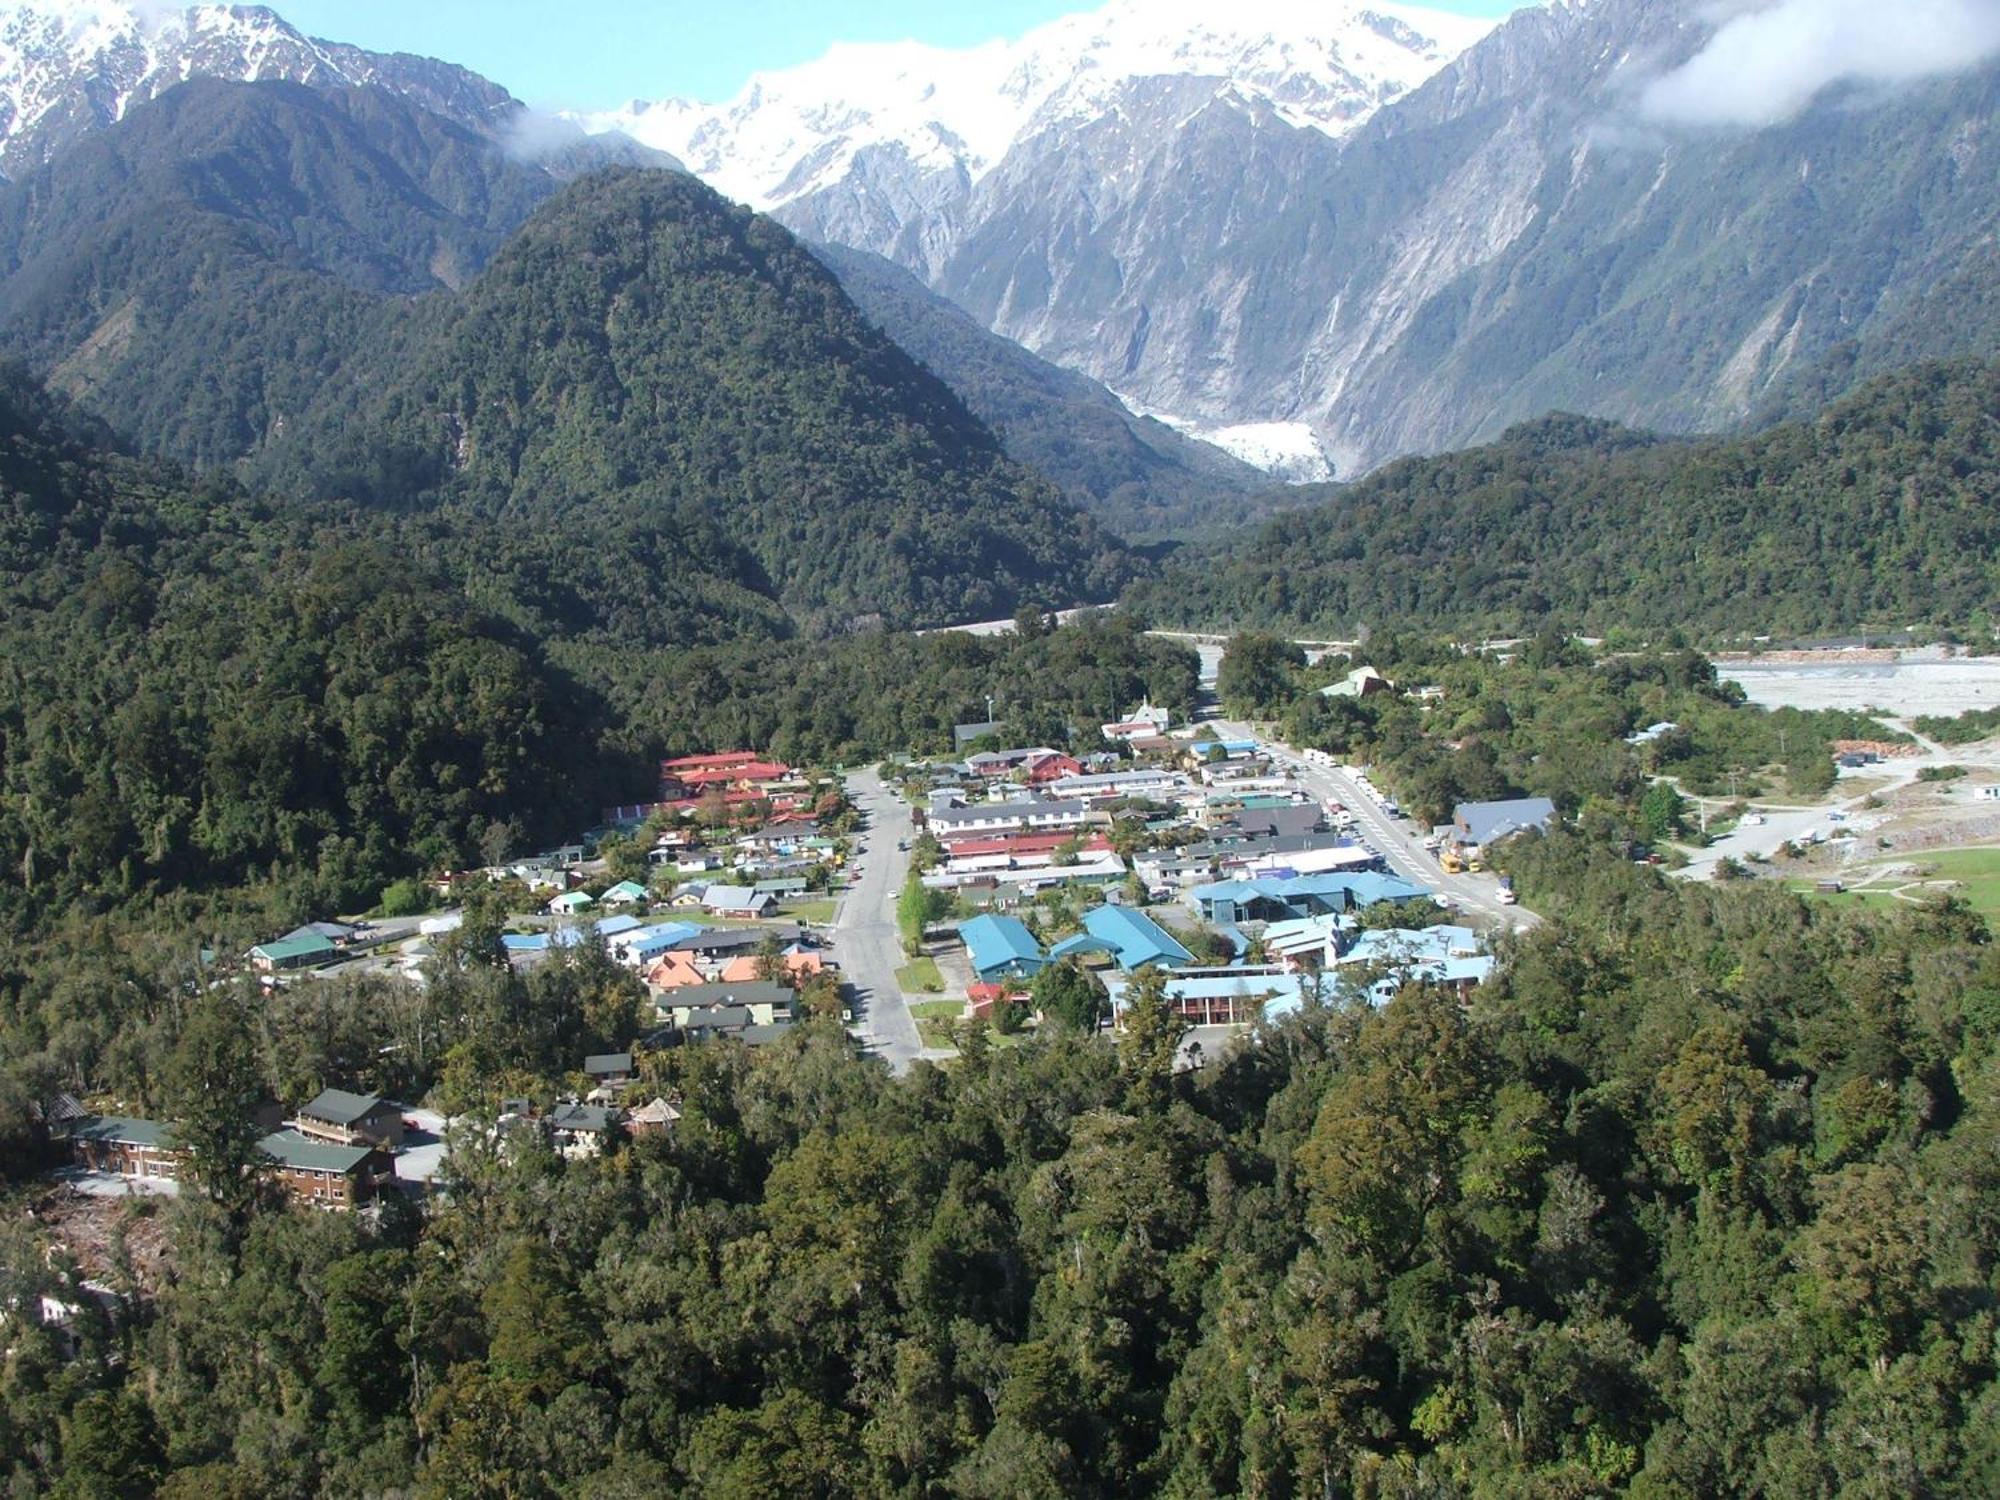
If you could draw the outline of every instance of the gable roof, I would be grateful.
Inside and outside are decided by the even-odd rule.
[[[336,952],[335,945],[326,937],[313,932],[256,945],[250,954],[275,962],[305,957],[330,956]]]
[[[366,1146],[342,1146],[313,1141],[293,1130],[283,1130],[266,1135],[259,1142],[259,1149],[281,1167],[300,1171],[330,1172],[345,1176],[354,1171],[374,1153],[374,1148]]]
[[[663,998],[659,1004],[668,1009],[701,1008],[719,1006],[746,1006],[766,1004],[789,1008],[793,998],[792,990],[773,981],[752,979],[745,981],[716,982],[682,988]]]
[[[1016,962],[1041,963],[1046,959],[1043,950],[1025,925],[1015,917],[988,914],[975,917],[961,924],[959,933],[967,948],[975,971],[983,971]]]
[[[73,1138],[101,1143],[167,1150],[176,1147],[171,1126],[160,1122],[130,1117],[112,1116],[92,1116],[77,1124],[71,1134]]]
[[[1481,847],[1516,833],[1545,828],[1556,812],[1554,803],[1546,796],[1505,801],[1461,803],[1454,809],[1454,823],[1466,842]]]
[[[1084,913],[1085,934],[1114,954],[1120,967],[1130,972],[1151,963],[1171,967],[1193,963],[1193,956],[1182,944],[1150,917],[1122,906],[1105,904]],[[1065,944],[1050,953],[1056,957]]]
[[[382,1096],[373,1093],[365,1095],[328,1087],[300,1110],[300,1116],[339,1125],[350,1125],[362,1119],[383,1103]]]

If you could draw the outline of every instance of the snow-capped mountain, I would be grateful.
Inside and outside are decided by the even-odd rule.
[[[784,71],[756,74],[734,101],[716,105],[669,99],[580,118],[591,128],[615,128],[680,158],[719,190],[766,211],[839,185],[883,153],[897,153],[916,171],[953,174],[975,184],[1030,135],[1087,121],[1118,107],[1128,88],[1140,80],[1202,79],[1206,97],[1231,97],[1266,107],[1287,123],[1339,136],[1437,71],[1491,28],[1490,21],[1366,0],[1243,0],[1222,7],[1207,0],[1114,0],[1099,10],[1058,19],[1015,40],[956,51],[912,43],[838,45],[817,61]]]
[[[322,87],[380,85],[481,134],[498,135],[521,113],[521,106],[505,90],[465,69],[425,58],[379,54],[307,37],[262,6],[198,5],[180,9],[151,0],[22,0],[0,5],[0,173],[13,178],[48,160],[77,137],[121,118],[128,108],[194,76],[247,81],[281,80]]]
[[[736,99],[717,106],[675,99],[579,118],[589,130],[619,130],[675,156],[723,192],[773,214],[808,237],[874,252],[905,265],[1005,335],[1179,416],[1171,419],[1268,460],[1273,473],[1318,476],[1323,470],[1305,427],[1295,424],[1274,441],[1273,412],[1206,400],[1179,379],[1157,381],[1144,358],[1151,317],[1092,318],[1087,330],[1056,310],[1085,284],[1111,285],[1124,275],[1121,257],[1176,259],[1171,220],[1226,224],[1237,216],[1235,167],[1163,185],[1163,151],[1227,128],[1291,154],[1301,142],[1326,150],[1443,69],[1493,28],[1491,21],[1367,0],[1113,0],[1099,9],[1058,19],[1015,40],[955,51],[910,43],[839,46],[805,66],[755,76]],[[1156,210],[1168,239],[1072,257],[1103,226],[1139,209]],[[1200,279],[1187,283],[1184,312],[1198,320],[1235,312],[1206,306]]]

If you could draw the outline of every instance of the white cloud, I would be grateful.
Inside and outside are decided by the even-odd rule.
[[[1738,6],[1697,56],[1646,86],[1641,95],[1641,113],[1661,123],[1753,127],[1777,123],[1798,114],[1823,88],[1838,82],[1893,86],[1968,70],[2000,54],[2000,0],[1774,0],[1745,12]]]

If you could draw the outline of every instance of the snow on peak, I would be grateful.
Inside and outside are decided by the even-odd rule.
[[[908,42],[835,45],[824,57],[797,67],[754,75],[734,100],[714,105],[674,99],[577,117],[590,130],[616,129],[676,156],[728,195],[768,210],[842,180],[870,147],[900,152],[919,167],[979,178],[993,169],[1017,141],[1052,126],[1102,113],[1135,78],[1207,78],[1247,99],[1262,102],[1289,124],[1339,136],[1438,71],[1493,28],[1491,21],[1372,0],[1113,0],[1097,10],[1058,18],[1018,39],[953,50]]]

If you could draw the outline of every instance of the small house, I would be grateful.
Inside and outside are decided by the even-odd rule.
[[[576,1160],[599,1155],[618,1120],[616,1111],[600,1105],[564,1103],[552,1110],[547,1119],[555,1150],[567,1159]]]
[[[768,916],[775,910],[777,903],[775,897],[749,887],[726,885],[717,885],[707,888],[701,904],[714,915],[744,918],[760,918]]]
[[[582,1069],[595,1085],[602,1087],[620,1087],[632,1081],[635,1075],[633,1055],[629,1052],[587,1056]]]
[[[579,890],[562,892],[547,903],[547,910],[550,914],[560,916],[574,915],[588,908],[594,904],[593,898],[586,892]]]
[[[634,881],[625,880],[617,883],[604,892],[600,900],[601,904],[607,906],[620,906],[646,902],[649,893],[646,887]]]
[[[628,1111],[624,1123],[625,1130],[635,1138],[666,1133],[681,1119],[681,1111],[664,1098],[656,1098],[650,1102]]]

